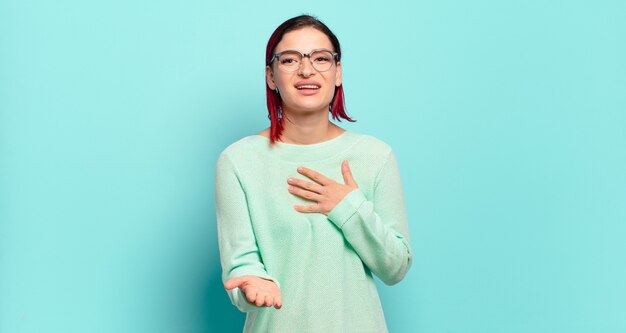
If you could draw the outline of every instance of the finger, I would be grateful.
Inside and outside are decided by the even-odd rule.
[[[322,211],[321,206],[319,205],[313,205],[307,206],[295,205],[293,206],[296,211],[303,213],[321,213]]]
[[[322,192],[323,187],[319,184],[303,180],[294,178],[288,178],[287,183],[288,181],[288,184],[302,188],[316,193],[321,194]]]
[[[342,164],[342,173],[344,181],[345,184],[351,186],[358,187],[358,186],[353,176],[347,160],[344,160]]]
[[[310,201],[318,202],[320,200],[321,196],[322,195],[317,194],[317,193],[306,190],[294,186],[290,186],[289,185],[288,190],[290,193]]]
[[[265,294],[261,293],[257,294],[255,305],[256,304],[258,306],[263,306],[265,302]]]
[[[258,288],[254,287],[248,287],[240,290],[244,291],[243,292],[247,300],[251,303],[253,303],[257,300],[259,292],[258,293]]]
[[[265,296],[265,299],[264,306],[270,307],[274,305],[274,297],[270,294],[269,294]]]
[[[304,175],[313,180],[317,183],[321,185],[325,185],[332,182],[334,181],[332,180],[320,173],[311,169],[309,169],[305,167],[298,167],[297,170],[300,174]]]
[[[282,296],[280,292],[279,290],[275,296],[274,308],[279,309],[282,307]]]
[[[225,289],[230,290],[231,290],[238,287],[247,281],[247,277],[235,277],[226,281],[224,284]]]

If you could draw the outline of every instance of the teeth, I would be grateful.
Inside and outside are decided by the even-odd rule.
[[[302,86],[297,86],[297,89],[319,89],[319,87],[315,85],[300,85]]]

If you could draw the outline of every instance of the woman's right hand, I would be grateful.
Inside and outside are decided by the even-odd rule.
[[[277,309],[282,308],[282,298],[280,290],[276,284],[273,281],[261,278],[257,276],[249,275],[244,276],[235,277],[226,281],[224,285],[225,289],[230,290],[238,287],[243,292],[248,302],[255,304],[258,306],[266,306],[270,307],[273,306]]]

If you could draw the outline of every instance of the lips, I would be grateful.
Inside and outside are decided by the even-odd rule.
[[[318,83],[314,81],[302,81],[295,84],[295,88],[299,90],[309,89],[313,89],[316,90],[321,88],[321,85]]]

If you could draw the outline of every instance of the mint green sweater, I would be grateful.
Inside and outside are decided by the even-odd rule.
[[[215,190],[219,245],[224,281],[235,276],[254,275],[274,280],[280,288],[283,300],[283,308],[259,307],[248,302],[238,288],[228,292],[232,303],[247,314],[244,332],[283,332],[346,333],[387,332],[382,308],[372,273],[390,286],[402,280],[411,265],[412,259],[401,181],[395,156],[388,145],[373,137],[346,131],[336,138],[316,144],[302,145],[279,143],[271,146],[268,139],[259,135],[248,136],[232,144],[223,151],[217,163]],[[312,204],[288,192],[287,178],[295,177],[312,181],[296,171],[297,166],[306,166],[342,183],[341,163],[348,159],[353,176],[359,187],[348,194],[327,216],[320,213],[301,213],[294,210],[293,204]]]

